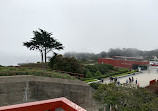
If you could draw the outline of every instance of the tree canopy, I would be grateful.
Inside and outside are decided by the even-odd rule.
[[[74,58],[70,58],[64,57],[61,55],[56,55],[51,58],[50,59],[49,65],[52,69],[57,70],[65,71],[69,72],[78,73],[82,73],[83,72],[83,68],[85,68]]]
[[[47,60],[47,53],[51,52],[49,51],[60,50],[64,48],[62,44],[52,37],[51,37],[53,34],[41,29],[38,30],[40,31],[33,31],[33,33],[34,37],[32,38],[31,39],[29,42],[25,42],[22,44],[31,50],[39,50],[41,54],[41,60],[43,63],[43,58],[46,64]]]
[[[97,62],[98,58],[103,58],[116,56],[120,56],[135,57],[143,57],[145,59],[149,60],[150,57],[150,59],[154,59],[153,56],[154,56],[158,57],[158,49],[153,50],[149,51],[145,51],[133,48],[112,48],[107,51],[103,51],[97,54],[85,52],[83,53],[71,52],[67,52],[63,55],[66,57],[73,57],[78,58],[76,59],[84,62],[86,61],[89,62],[93,61],[94,63],[94,61]]]
[[[99,86],[96,91],[94,95],[94,98],[99,102],[101,106],[105,107],[106,106],[107,108],[111,107],[112,111],[157,111],[158,109],[156,102],[157,104],[158,102],[158,98],[156,94],[152,93],[147,90],[143,88],[129,88],[125,87],[117,86],[114,84],[102,84],[104,85],[99,85]]]

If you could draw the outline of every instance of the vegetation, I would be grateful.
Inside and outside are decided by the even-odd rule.
[[[88,78],[82,78],[80,79],[84,81],[96,79],[106,78],[110,76],[108,75],[102,75],[100,76]]]
[[[121,48],[123,49],[117,48],[112,48],[110,49],[106,52],[107,51],[103,51],[97,54],[91,53],[86,53],[88,52],[83,53],[69,52],[65,53],[64,56],[65,57],[73,57],[78,58],[76,59],[82,62],[83,63],[87,63],[85,64],[90,63],[90,64],[92,63],[96,63],[98,60],[98,58],[102,58],[115,56],[119,56],[134,57],[143,57],[145,59],[149,60],[150,57],[150,60],[155,58],[152,56],[154,56],[158,57],[158,49],[153,50],[149,51],[144,51],[133,48]]]
[[[98,81],[95,79],[91,79],[93,80],[87,80],[85,81],[86,83],[91,82]]]
[[[95,64],[95,65],[87,65],[87,66],[82,65],[80,62],[77,61],[75,58],[67,58],[67,57],[63,57],[62,55],[57,55],[55,54],[55,56],[53,56],[52,58],[50,58],[50,62],[48,64],[50,68],[54,70],[66,71],[66,72],[80,73],[85,75],[85,78],[82,78],[82,80],[83,80],[87,82],[87,81],[92,81],[96,79],[101,79],[101,78],[105,78],[110,76],[119,75],[119,74],[123,74],[123,75],[127,73],[131,73],[131,72],[129,72],[129,69],[128,68],[121,68],[120,70],[119,68],[115,68],[112,66],[111,65],[107,65],[107,64]],[[41,63],[24,64],[24,65],[21,65],[21,67],[26,67],[27,68],[27,67],[41,67]],[[101,72],[105,72],[105,73],[101,73]],[[107,71],[106,73],[105,71]],[[91,72],[91,71],[93,71]],[[96,71],[96,72],[95,72]]]
[[[97,90],[99,88],[100,84],[101,83],[91,83],[90,85],[93,89]]]
[[[80,53],[72,52],[68,52],[64,54],[64,57],[74,57],[79,61],[83,63],[93,63],[97,61],[98,59],[98,57],[93,53]]]
[[[94,65],[86,65],[85,68],[89,70],[93,75],[98,71],[101,71],[99,72],[103,75],[113,70],[115,68],[111,65],[105,64],[96,64]]]
[[[82,80],[90,80],[104,78],[115,75],[127,72],[130,70],[126,68],[123,68],[121,69],[115,68],[111,65],[103,64],[87,65],[85,66],[83,65],[74,58],[70,58],[64,57],[61,55],[56,55],[51,58],[50,59],[49,65],[51,69],[56,70],[67,71],[65,72],[81,73],[85,75],[85,78],[86,79],[84,79]],[[86,78],[90,78],[88,79],[87,79]]]
[[[138,70],[133,70],[135,71],[131,71],[124,73],[112,76],[115,77],[122,76],[133,73],[138,72]]]
[[[70,74],[55,72],[53,71],[40,68],[26,68],[12,67],[0,67],[0,76],[6,76],[21,75],[27,75],[42,76],[57,78],[70,79],[76,79],[76,78],[69,75]]]
[[[41,61],[43,64],[43,57],[46,64],[47,54],[48,53],[50,53],[48,52],[55,50],[53,49],[59,50],[63,49],[63,48],[62,44],[52,37],[51,37],[53,34],[41,29],[38,30],[40,31],[33,31],[34,37],[30,39],[32,40],[29,42],[25,42],[22,44],[31,50],[39,50],[41,54]]]
[[[61,55],[57,55],[53,56],[50,60],[49,64],[50,68],[54,70],[58,70],[70,72],[77,73],[82,73],[83,71],[83,66],[74,58],[70,58],[64,57]]]
[[[100,71],[98,70],[94,75],[94,77],[101,76],[102,75]]]
[[[152,93],[147,90],[143,88],[137,87],[139,88],[129,88],[125,87],[117,86],[114,84],[99,84],[94,83],[90,85],[97,90],[93,96],[95,100],[97,100],[100,105],[101,110],[102,109],[105,108],[109,110],[110,108],[111,110],[112,111],[157,111],[158,109],[157,105],[158,101],[158,98],[156,94]]]
[[[30,63],[18,65],[21,67],[25,67],[28,68],[26,67],[39,68],[43,68],[43,63],[38,63],[40,62],[36,63]],[[48,63],[44,63],[46,64],[44,66],[48,67]]]
[[[89,70],[86,75],[86,78],[90,78],[93,77],[93,76]]]
[[[128,68],[124,68],[118,69],[118,67],[116,71],[116,69],[112,70],[108,70],[110,71],[104,74],[105,75],[102,74],[98,76],[94,76],[89,78],[83,78],[81,79],[85,81],[90,80],[97,79],[106,78],[112,76],[119,75],[127,73],[132,73],[131,70],[130,72]],[[103,63],[102,65],[104,65]]]

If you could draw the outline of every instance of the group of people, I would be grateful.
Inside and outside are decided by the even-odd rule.
[[[132,77],[131,79],[130,77],[126,80],[126,84],[131,83],[133,83],[134,82],[134,78]],[[137,84],[138,82],[136,77],[135,83]]]
[[[119,86],[120,82],[119,82],[117,77],[110,77],[110,82],[114,82],[118,84]],[[135,82],[134,81],[134,77],[128,77],[130,78],[126,79],[126,84],[131,83]],[[136,77],[135,84],[138,84],[137,78]]]
[[[118,85],[120,85],[120,82],[117,77],[111,77],[110,75],[110,82],[113,82],[117,84]]]
[[[110,76],[110,82],[113,82],[113,80],[116,84],[117,80],[117,77],[114,77]]]

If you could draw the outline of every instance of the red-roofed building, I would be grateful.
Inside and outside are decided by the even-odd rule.
[[[111,58],[98,58],[98,63],[103,63],[113,65],[115,67],[120,67],[127,68],[136,69],[140,66],[144,66],[145,64],[145,66],[149,65],[149,61],[145,60],[142,59],[144,58],[129,57],[117,56],[115,56]]]

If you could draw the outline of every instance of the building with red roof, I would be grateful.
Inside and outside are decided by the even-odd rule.
[[[149,61],[145,60],[142,59],[144,58],[130,57],[118,56],[114,56],[111,58],[98,58],[98,63],[103,63],[113,65],[115,67],[120,67],[125,68],[136,69],[140,66],[148,66],[149,65]]]

